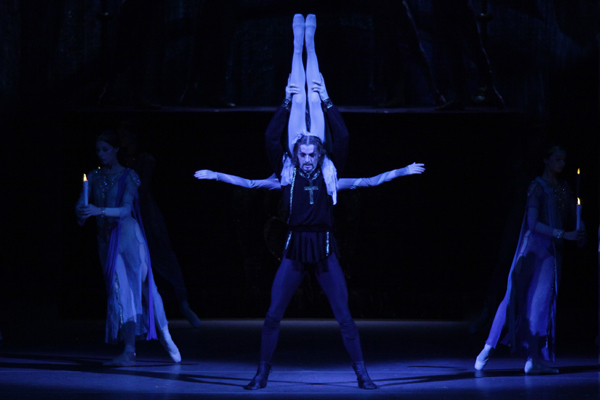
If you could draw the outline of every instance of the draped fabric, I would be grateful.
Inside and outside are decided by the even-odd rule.
[[[137,189],[139,185],[139,177],[133,170],[125,169],[115,174],[103,174],[101,169],[92,171],[88,174],[90,190],[90,203],[102,207],[119,209],[119,217],[97,216],[97,236],[99,255],[103,271],[107,296],[106,343],[116,343],[121,339],[119,335],[120,328],[127,322],[134,322],[136,326],[135,334],[148,340],[157,338],[155,323],[162,327],[168,325],[161,299],[154,282],[148,248],[139,211],[139,199]],[[78,202],[83,203],[83,195]]]
[[[566,184],[562,182],[555,186],[538,177],[529,186],[527,206],[515,255],[510,269],[505,297],[499,307],[486,343],[495,347],[500,338],[502,332],[508,330],[501,343],[510,345],[512,351],[528,357],[541,358],[554,361],[555,349],[556,304],[562,261],[562,240],[537,232],[534,227],[538,222],[549,226],[554,229],[566,229],[570,227],[572,208],[570,204],[575,204],[570,191]],[[532,219],[532,213],[537,213],[537,219]]]

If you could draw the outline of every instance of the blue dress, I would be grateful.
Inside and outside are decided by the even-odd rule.
[[[571,191],[565,182],[560,182],[554,186],[538,176],[531,184],[528,190],[528,201],[517,248],[509,274],[506,294],[497,311],[486,343],[495,348],[502,333],[507,332],[501,343],[511,345],[512,351],[528,357],[544,359],[554,361],[556,317],[556,300],[561,273],[563,240],[551,237],[534,229],[538,222],[555,229],[574,230],[575,201]]]
[[[161,299],[154,282],[148,249],[140,216],[138,190],[140,179],[133,170],[128,169],[112,174],[105,174],[101,168],[88,173],[90,203],[98,207],[119,208],[120,217],[108,217],[100,215],[96,217],[98,250],[107,292],[106,343],[117,343],[122,339],[119,335],[120,328],[127,322],[134,322],[136,327],[135,332],[136,336],[145,335],[146,339],[157,339],[155,324],[162,328],[168,324]],[[83,192],[77,205],[84,202]]]

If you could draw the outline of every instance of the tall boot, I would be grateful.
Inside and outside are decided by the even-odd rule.
[[[249,384],[243,387],[247,390],[254,390],[261,389],[266,387],[267,383],[268,376],[271,370],[271,364],[266,362],[259,362],[258,368],[256,374]]]
[[[353,361],[352,366],[356,374],[359,388],[368,390],[377,389],[377,385],[373,382],[369,376],[363,361],[354,363]]]

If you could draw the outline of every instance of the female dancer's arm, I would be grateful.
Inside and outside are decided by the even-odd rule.
[[[388,182],[398,177],[415,174],[420,174],[425,171],[424,164],[420,163],[413,163],[404,168],[388,171],[373,177],[365,178],[343,178],[338,181],[338,190],[355,189],[359,187],[368,187],[377,186],[385,182]]]
[[[268,178],[260,180],[251,180],[228,174],[206,170],[199,170],[193,175],[198,179],[202,179],[215,180],[246,188],[253,188],[273,190],[277,190],[281,189],[280,181],[275,177],[275,173]]]
[[[563,238],[567,240],[582,240],[585,236],[585,231],[583,230],[577,231],[577,230],[566,232],[560,229],[550,227],[549,225],[542,223],[539,219],[539,211],[542,197],[544,196],[544,190],[540,184],[534,181],[528,191],[527,214],[527,225],[530,230],[537,233],[555,238]]]
[[[116,207],[98,207],[92,204],[80,208],[82,217],[85,219],[91,216],[97,216],[101,215],[106,217],[121,218],[131,214],[134,199],[137,195],[137,191],[140,184],[139,176],[132,170],[130,170],[126,182],[122,202]],[[93,185],[92,180],[90,180],[90,186]],[[114,188],[116,191],[116,184]],[[90,176],[94,176],[91,173]]]

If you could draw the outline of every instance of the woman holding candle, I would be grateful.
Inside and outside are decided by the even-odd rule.
[[[88,217],[95,216],[97,224],[97,237],[100,259],[103,269],[107,295],[106,343],[115,343],[124,341],[125,346],[122,354],[104,365],[111,366],[124,366],[133,364],[135,357],[135,339],[144,336],[147,341],[158,337],[174,362],[182,360],[179,351],[171,338],[162,301],[154,283],[147,244],[139,215],[138,187],[140,183],[139,177],[134,171],[124,167],[117,161],[118,137],[113,131],[106,131],[96,139],[96,152],[103,167],[87,174],[90,205],[85,205],[85,193],[81,195],[76,207],[76,212],[79,224],[83,225]]]
[[[582,246],[586,235],[582,224],[581,230],[575,230],[576,221],[575,200],[572,192],[566,183],[557,177],[565,167],[566,151],[557,145],[547,150],[544,158],[545,168],[542,175],[534,180],[529,187],[527,205],[516,253],[509,274],[506,294],[497,311],[487,340],[475,363],[475,370],[481,370],[485,366],[503,331],[508,331],[501,343],[511,345],[513,352],[518,352],[527,358],[524,369],[526,374],[556,374],[559,370],[542,364],[541,359],[554,361],[554,347],[556,300],[562,264],[563,240],[577,241]]]

